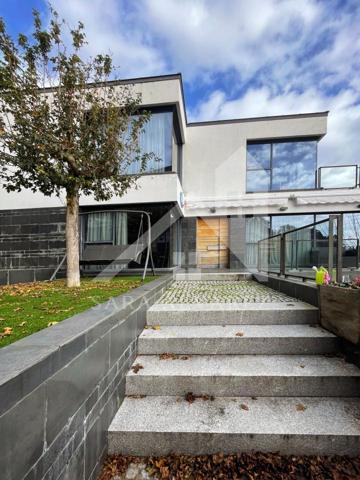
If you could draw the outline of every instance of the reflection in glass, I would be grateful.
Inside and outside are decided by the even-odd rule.
[[[352,188],[356,186],[356,180],[357,166],[352,166],[325,167],[320,167],[320,188]]]
[[[315,177],[316,165],[317,145],[317,141],[303,141],[301,142],[294,142],[274,143],[273,148],[272,167],[273,165],[272,180],[272,190],[297,189],[307,189],[315,187]]]
[[[247,169],[250,170],[266,169],[270,169],[271,149],[271,144],[249,144],[247,147]]]
[[[270,170],[251,170],[247,172],[247,192],[262,192],[270,190]]]
[[[309,214],[307,215],[286,215],[272,216],[271,221],[271,229],[272,235],[276,235],[291,230],[308,225],[314,222],[314,215]]]

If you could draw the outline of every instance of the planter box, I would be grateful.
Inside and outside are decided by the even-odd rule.
[[[321,325],[332,332],[356,345],[360,345],[360,289],[350,289],[334,286],[329,286],[323,285],[319,287],[319,297]]]

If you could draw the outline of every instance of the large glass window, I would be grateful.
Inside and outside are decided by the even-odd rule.
[[[143,130],[139,136],[139,146],[141,154],[150,153],[154,154],[154,158],[148,160],[146,167],[145,173],[162,173],[168,171],[172,171],[172,158],[173,114],[172,112],[153,112],[149,120],[145,125]],[[140,161],[134,160],[129,166],[127,170],[127,174],[136,174],[140,172],[141,165]]]
[[[108,212],[89,213],[87,216],[86,235],[86,243],[93,243],[97,244],[101,243],[117,245],[126,245],[128,241],[127,214],[126,212]]]
[[[306,189],[315,188],[315,176],[317,161],[317,140],[303,140],[301,141],[288,141],[247,144],[247,192],[275,191],[284,190]]]

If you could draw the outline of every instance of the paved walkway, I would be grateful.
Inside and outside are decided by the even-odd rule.
[[[158,303],[165,304],[194,304],[217,303],[264,303],[295,302],[297,300],[282,293],[271,289],[254,281],[223,281],[210,280],[206,281],[175,281],[160,299]]]

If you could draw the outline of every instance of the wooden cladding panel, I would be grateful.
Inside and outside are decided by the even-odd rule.
[[[197,254],[198,266],[203,267],[218,267],[225,268],[228,266],[229,254],[228,248],[229,240],[229,229],[228,218],[224,217],[213,217],[209,218],[197,218]]]

